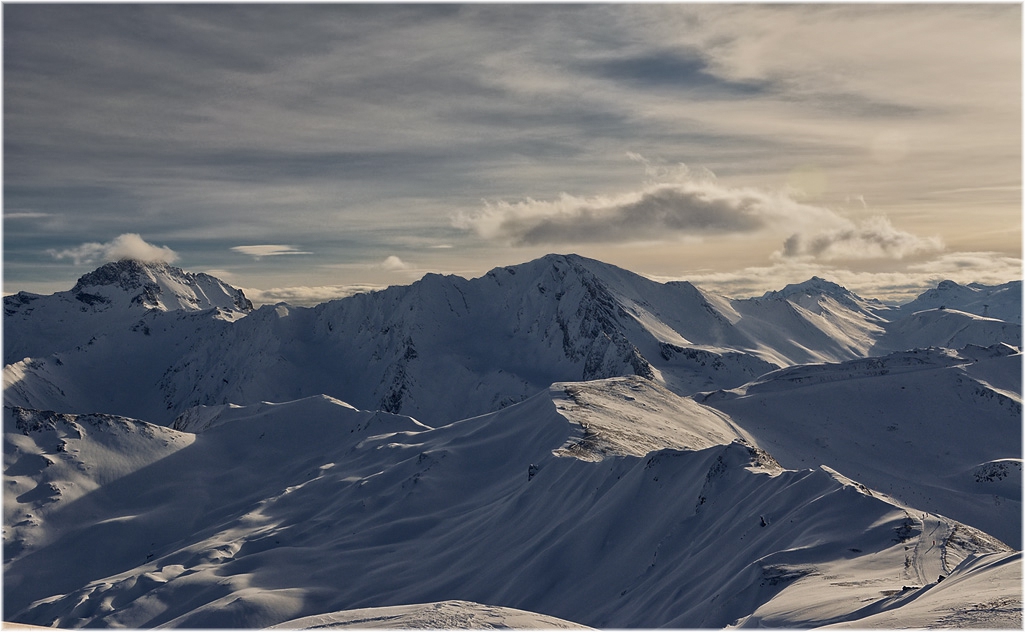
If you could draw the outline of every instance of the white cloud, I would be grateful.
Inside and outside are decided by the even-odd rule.
[[[459,215],[452,221],[457,228],[474,231],[482,238],[519,245],[606,243],[621,243],[676,240],[681,238],[731,234],[747,234],[789,226],[831,228],[842,228],[850,223],[830,209],[797,202],[787,192],[771,192],[749,187],[729,187],[719,184],[707,170],[692,176],[685,165],[679,164],[667,173],[646,167],[649,176],[658,177],[673,176],[678,182],[651,182],[638,191],[612,196],[578,197],[563,193],[557,200],[545,201],[530,199],[514,203],[505,202],[489,203],[479,213]],[[648,162],[637,154],[628,154],[633,159]]]
[[[772,259],[849,260],[894,260],[942,250],[945,246],[939,237],[924,237],[896,228],[885,215],[855,221],[830,208],[800,201],[802,193],[790,185],[778,191],[723,185],[709,169],[692,170],[685,164],[653,160],[634,152],[626,152],[627,159],[644,165],[645,183],[639,190],[616,195],[579,197],[563,193],[556,199],[488,203],[475,214],[462,214],[453,219],[455,227],[474,232],[486,240],[517,246],[652,243],[744,235],[780,239],[789,234],[781,248],[772,254]],[[859,202],[861,212],[869,208],[863,194],[846,197],[846,203]]]
[[[391,255],[386,258],[381,264],[382,268],[388,271],[397,271],[410,269],[410,266],[404,262],[397,256]]]
[[[937,280],[951,279],[960,283],[978,282],[986,284],[1001,283],[1011,279],[1022,278],[1022,259],[995,252],[956,252],[944,254],[931,261],[909,265],[908,269],[916,273],[929,274]]]
[[[845,227],[814,232],[810,234],[796,233],[788,238],[778,256],[795,257],[809,256],[825,260],[852,259],[899,259],[922,252],[937,251],[943,249],[943,242],[937,237],[921,237],[894,227],[886,217],[875,216],[859,224],[851,223]]]
[[[799,202],[792,190],[770,191],[749,187],[731,187],[720,184],[709,170],[693,172],[683,164],[659,166],[639,154],[627,153],[629,159],[643,163],[649,180],[640,190],[613,196],[577,197],[564,193],[556,200],[486,203],[484,210],[472,215],[464,214],[454,219],[455,226],[476,232],[482,238],[518,246],[609,243],[666,242],[689,238],[757,234],[765,236],[790,234],[776,258],[809,257],[822,260],[901,259],[916,254],[942,250],[943,242],[937,237],[923,237],[895,228],[887,217],[877,216],[857,223],[827,207]],[[863,195],[856,198],[865,207]]]
[[[798,283],[817,276],[840,284],[865,298],[874,298],[893,303],[907,302],[943,280],[949,279],[962,284],[974,282],[990,285],[995,285],[1022,278],[1022,259],[991,252],[958,252],[944,254],[929,260],[907,265],[902,269],[882,271],[855,270],[806,258],[778,260],[770,265],[749,267],[733,271],[696,270],[672,277],[662,276],[652,278],[659,281],[685,280],[726,296],[738,298],[760,295],[767,291],[778,290],[790,283]]]
[[[862,209],[868,209],[868,204],[865,199],[864,195],[849,195],[845,197],[845,201],[848,205],[854,202],[859,202]]]
[[[669,163],[663,159],[647,157],[635,152],[627,151],[626,156],[629,160],[643,164],[647,184],[694,182],[712,182],[717,178],[712,171],[704,167],[690,168],[686,163]]]
[[[12,212],[6,212],[2,215],[4,220],[19,219],[37,219],[51,216],[49,213],[29,211],[14,211]]]
[[[348,297],[358,294],[382,289],[386,286],[367,284],[350,285],[300,286],[266,289],[242,288],[246,296],[257,306],[282,302],[297,306],[311,306],[332,300]]]
[[[257,245],[245,245],[232,247],[231,250],[243,254],[251,256],[257,259],[268,256],[297,255],[305,255],[312,254],[311,252],[303,251],[294,246],[289,245],[269,244],[261,244]]]
[[[235,276],[231,271],[222,269],[206,269],[204,273],[224,281],[230,282]]]
[[[133,233],[125,233],[106,243],[90,242],[84,243],[77,247],[63,250],[50,249],[46,252],[58,260],[68,258],[73,260],[76,265],[92,263],[96,261],[114,261],[122,259],[133,259],[149,263],[156,262],[172,263],[178,259],[178,255],[171,249],[165,246],[155,246],[143,240],[139,234]]]

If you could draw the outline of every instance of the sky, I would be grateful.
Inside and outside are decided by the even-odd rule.
[[[143,4],[71,5],[3,4],[3,291],[60,292],[103,262],[125,256],[168,261],[189,271],[213,273],[261,303],[312,304],[358,291],[414,281],[429,272],[473,277],[554,252],[594,257],[661,281],[681,278],[730,297],[751,296],[820,275],[867,297],[906,301],[942,279],[993,284],[1022,277],[1022,17],[1020,4],[569,4],[357,4]]]

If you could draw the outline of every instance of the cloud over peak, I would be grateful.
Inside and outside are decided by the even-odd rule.
[[[584,198],[563,194],[554,201],[526,200],[514,203],[505,202],[489,203],[478,214],[458,216],[454,222],[457,227],[474,231],[483,238],[518,245],[630,242],[679,239],[684,237],[751,233],[782,224],[842,225],[838,217],[827,209],[800,203],[784,193],[774,193],[751,188],[726,187],[709,178],[678,182],[649,184],[639,191],[619,195]]]
[[[178,259],[178,255],[171,248],[164,246],[157,246],[146,242],[138,233],[124,233],[105,243],[93,242],[87,242],[76,247],[62,250],[50,249],[46,252],[58,260],[69,258],[73,260],[76,265],[93,263],[97,261],[114,261],[124,259],[132,259],[148,263],[173,263]]]
[[[915,254],[942,250],[944,243],[937,237],[921,237],[895,228],[885,216],[875,216],[860,224],[853,223],[845,227],[820,231],[809,234],[795,233],[786,240],[780,255],[787,258],[807,256],[825,260],[850,259],[900,259]]]
[[[390,255],[381,263],[381,267],[385,270],[390,271],[396,271],[407,270],[411,267],[400,258],[394,255]]]
[[[795,189],[770,190],[723,185],[709,169],[690,170],[685,164],[660,165],[630,151],[626,157],[644,165],[646,181],[638,190],[617,195],[580,197],[564,193],[549,202],[528,198],[519,202],[485,202],[485,207],[474,214],[462,214],[453,220],[455,227],[474,232],[481,238],[514,246],[656,242],[670,242],[688,238],[703,238],[751,235],[784,240],[782,248],[773,253],[774,258],[836,260],[901,259],[916,254],[943,250],[944,244],[938,237],[923,237],[895,228],[887,217],[881,215],[857,222],[828,207],[798,201]],[[868,208],[861,195],[861,208]]]

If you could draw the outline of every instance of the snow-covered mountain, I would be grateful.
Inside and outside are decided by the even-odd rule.
[[[941,308],[961,311],[984,317],[997,319],[1021,325],[1022,319],[1022,282],[1018,280],[994,286],[989,286],[977,283],[971,283],[967,285],[960,285],[953,281],[947,280],[939,283],[937,287],[926,291],[912,301],[900,307],[896,314],[903,316],[920,311]]]
[[[144,263],[132,259],[108,263],[81,277],[71,290],[46,296],[22,292],[4,298],[4,365],[29,357],[40,357],[86,344],[96,336],[131,328],[146,329],[146,316],[151,312],[187,311],[194,312],[209,311],[212,318],[234,320],[251,311],[254,307],[241,291],[207,274],[194,274],[163,263]]]
[[[865,300],[845,288],[814,276],[808,282],[788,285],[781,291],[768,292],[759,298],[732,301],[734,308],[744,316],[739,325],[746,330],[752,339],[772,341],[772,358],[781,366],[811,362],[839,361],[865,356],[878,338],[884,332],[886,307],[876,301]]]
[[[949,624],[1021,626],[1021,318],[1014,318],[1014,286],[940,286],[944,303],[889,307],[817,277],[753,299],[729,299],[684,282],[656,283],[620,268],[574,255],[552,255],[475,278],[428,275],[416,283],[303,308],[282,304],[253,309],[241,292],[218,280],[167,266],[118,261],[84,276],[71,291],[48,296],[21,294],[5,299],[4,620],[59,627],[320,627],[561,627],[886,626],[902,620],[921,627]]]
[[[516,267],[498,268],[475,280],[430,274],[414,284],[350,297],[313,307],[265,306],[240,319],[224,308],[199,312],[149,310],[110,320],[104,327],[92,327],[92,312],[36,309],[41,321],[61,318],[70,334],[50,337],[45,329],[15,324],[5,376],[5,403],[31,408],[61,410],[99,410],[166,424],[191,406],[289,400],[324,393],[363,408],[406,413],[434,425],[488,412],[526,398],[553,383],[639,374],[657,380],[679,394],[737,387],[778,367],[809,362],[837,362],[894,350],[907,320],[886,321],[886,308],[825,281],[814,280],[756,299],[730,300],[683,282],[660,284],[607,264],[575,256],[552,255]],[[970,330],[978,335],[956,334],[949,326],[909,327],[918,346],[1008,343],[1020,345],[1020,326],[986,320]],[[12,323],[31,322],[32,316],[14,315]],[[25,360],[24,349],[40,349]],[[60,295],[58,305],[72,299]]]

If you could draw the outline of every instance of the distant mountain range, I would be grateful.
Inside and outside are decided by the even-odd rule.
[[[752,299],[731,300],[684,282],[661,284],[613,266],[576,256],[551,255],[523,265],[496,269],[475,280],[429,274],[418,282],[304,308],[281,304],[254,310],[241,293],[207,275],[192,275],[165,264],[111,263],[83,277],[72,291],[48,296],[17,295],[5,298],[5,365],[13,365],[5,402],[34,409],[99,410],[167,424],[192,406],[289,400],[324,393],[363,408],[408,414],[432,425],[482,414],[522,400],[555,382],[639,375],[660,381],[679,394],[739,386],[773,369],[809,362],[836,362],[912,348],[1021,343],[1020,324],[972,315],[980,291],[969,292],[967,305],[955,303],[918,312],[889,308],[818,278]],[[989,289],[994,311],[1020,311],[1020,295],[1007,285]]]
[[[1021,282],[989,286],[945,281],[904,306],[888,306],[818,277],[751,299],[729,299],[685,282],[658,283],[617,267],[574,255],[551,255],[471,279],[440,275],[307,308],[280,304],[255,309],[242,292],[213,277],[163,265],[119,260],[86,275],[69,291],[46,296],[22,292],[4,299],[5,619],[46,626],[221,627],[360,625],[374,618],[429,628],[433,617],[456,628],[489,621],[518,626],[670,627],[890,625],[897,610],[915,628],[943,624],[950,603],[976,609],[974,623],[1020,623],[1021,471]],[[1000,604],[978,601],[997,583]]]

